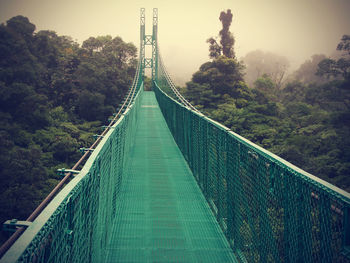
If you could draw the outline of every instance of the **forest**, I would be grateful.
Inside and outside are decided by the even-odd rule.
[[[13,218],[25,219],[59,181],[61,177],[54,172],[59,168],[71,168],[81,155],[79,147],[88,147],[94,140],[93,135],[99,133],[104,122],[114,113],[132,82],[137,63],[137,49],[134,44],[125,42],[119,37],[104,36],[90,37],[80,45],[70,37],[57,35],[54,31],[45,30],[36,32],[36,27],[26,17],[17,16],[0,25],[0,113],[1,117],[0,140],[0,222]],[[223,28],[217,37],[208,38],[210,60],[202,65],[185,87],[179,87],[183,93],[199,110],[243,136],[307,171],[345,190],[350,192],[350,35],[344,35],[335,49],[340,56],[330,58],[320,54],[314,55],[291,74],[287,74],[288,61],[285,57],[259,50],[248,53],[241,61],[237,59],[234,48],[235,38],[229,30],[233,15],[228,11],[221,13],[220,18]],[[6,238],[2,232],[1,241]],[[149,86],[151,80],[146,79]]]
[[[201,65],[198,71],[193,74],[192,79],[182,90],[186,98],[190,100],[193,105],[212,118],[218,121],[237,133],[305,170],[349,192],[350,187],[350,35],[344,35],[335,49],[335,56],[331,58],[321,54],[316,54],[302,64],[298,70],[286,76],[289,63],[287,58],[273,53],[257,50],[249,53],[239,61],[235,55],[234,48],[235,38],[229,30],[232,20],[231,10],[221,13],[219,18],[222,24],[222,29],[217,37],[208,38],[209,48],[209,54],[212,60]]]
[[[102,36],[89,38],[80,45],[67,36],[59,36],[53,31],[43,31],[35,32],[36,27],[26,17],[17,16],[8,20],[6,24],[0,24],[0,133],[0,181],[0,222],[14,218],[25,220],[62,178],[55,173],[58,168],[71,168],[82,155],[79,151],[80,147],[89,147],[94,140],[93,135],[101,133],[101,127],[116,110],[133,80],[137,63],[137,48],[131,43],[124,42],[120,37]],[[1,241],[7,238],[2,231]]]

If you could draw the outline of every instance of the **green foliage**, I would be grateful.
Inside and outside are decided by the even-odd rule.
[[[258,74],[253,87],[249,89],[242,79],[242,65],[235,60],[223,56],[203,64],[197,72],[193,74],[192,81],[188,82],[184,91],[185,96],[194,105],[203,112],[243,136],[282,157],[305,170],[350,192],[350,138],[350,82],[346,74],[342,74],[340,64],[334,61],[337,72],[333,73],[339,77],[330,81],[312,76],[316,70],[317,61],[321,60],[322,56],[316,57],[308,64],[303,67],[311,70],[299,81],[291,81],[287,83],[284,89],[280,89],[272,74]],[[339,48],[347,49],[348,38],[344,38],[343,44]],[[328,59],[322,63],[329,63]]]
[[[98,93],[93,93],[85,90],[79,94],[77,104],[77,108],[79,116],[89,121],[95,120],[98,119],[102,119],[104,116],[104,102],[105,98],[102,94]]]
[[[187,86],[185,91],[186,97],[190,98],[191,99],[191,103],[200,109],[203,108],[211,108],[215,107],[216,104],[220,97],[220,95],[218,95],[214,94],[213,89],[211,89],[209,84],[204,84],[202,85],[198,83],[191,81],[186,84]]]
[[[343,35],[342,39],[341,37],[341,42],[338,44],[337,49],[338,50],[347,52],[348,55],[350,55],[350,35]]]
[[[7,23],[7,27],[12,30],[21,35],[22,37],[27,38],[27,37],[30,38],[35,30],[35,28],[36,28],[34,24],[30,23],[28,18],[19,15],[8,20]]]
[[[341,40],[337,47],[337,50],[345,52],[345,54],[340,59],[336,60],[330,58],[326,58],[321,61],[318,65],[317,75],[330,77],[331,76],[335,77],[340,76],[346,80],[350,80],[350,35],[344,35]]]
[[[132,81],[136,67],[136,47],[130,43],[126,43],[119,37],[104,36],[92,37],[85,41],[81,47],[68,36],[59,36],[53,31],[43,31],[35,32],[35,27],[26,17],[17,16],[0,25],[0,146],[2,150],[0,156],[0,222],[13,218],[24,220],[52,189],[60,178],[56,175],[55,170],[62,167],[71,168],[80,157],[79,148],[90,146],[93,142],[92,135],[100,132],[101,122],[113,113],[120,102]]]
[[[221,95],[227,94],[231,96],[244,90],[247,91],[248,89],[243,82],[243,76],[241,72],[242,68],[242,65],[234,59],[225,57],[226,56],[220,56],[219,58],[212,61],[206,63],[201,66],[199,71],[193,74],[192,81],[201,85],[207,84],[213,92],[213,94],[223,96]]]
[[[319,75],[333,76],[335,77],[339,75],[340,75],[345,78],[349,78],[350,70],[350,60],[342,58],[335,60],[328,58],[327,58],[323,60],[318,64],[319,67],[317,73]]]
[[[255,81],[254,84],[255,89],[259,90],[260,91],[268,97],[268,99],[275,101],[277,101],[278,100],[279,90],[278,90],[276,85],[272,80],[267,74],[264,74]]]
[[[212,37],[207,40],[207,43],[209,43],[209,57],[215,59],[216,59],[220,56],[222,51],[222,47],[218,44],[215,38]]]

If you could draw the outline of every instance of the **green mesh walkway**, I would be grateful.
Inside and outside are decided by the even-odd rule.
[[[159,108],[153,92],[145,92],[142,99],[135,139],[135,143],[130,155],[130,166],[123,182],[110,242],[107,248],[107,262],[226,262],[234,262],[231,250],[226,240],[198,186],[181,153],[173,139]]]

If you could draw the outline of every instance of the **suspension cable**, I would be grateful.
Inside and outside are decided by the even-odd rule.
[[[200,111],[193,106],[188,100],[186,100],[176,87],[171,78],[163,62],[159,48],[159,45],[158,47],[158,53],[160,65],[160,69],[163,73],[166,79],[166,80],[170,87],[172,91],[175,95],[185,107],[187,107],[194,111],[198,113],[200,113]]]

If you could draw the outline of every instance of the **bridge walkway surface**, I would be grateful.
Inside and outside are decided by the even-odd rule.
[[[141,103],[134,145],[130,153],[129,167],[122,185],[111,239],[106,251],[106,262],[226,262],[235,262],[233,253],[192,174],[181,152],[177,146],[163,117],[153,91],[144,92]]]

